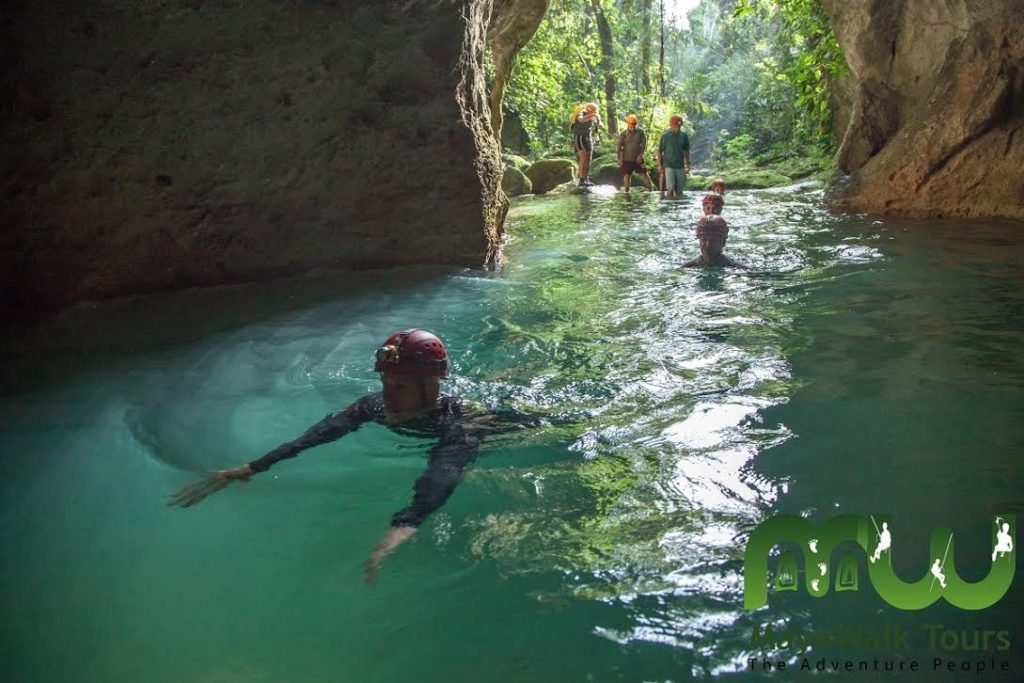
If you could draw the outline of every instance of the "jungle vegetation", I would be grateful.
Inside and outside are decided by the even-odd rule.
[[[819,0],[702,0],[686,14],[688,21],[673,21],[665,15],[666,0],[551,0],[547,14],[533,39],[520,51],[505,98],[506,113],[523,128],[525,144],[516,152],[530,157],[573,156],[568,147],[568,122],[574,107],[582,102],[597,102],[604,125],[600,151],[612,149],[627,113],[636,113],[650,137],[656,140],[671,114],[680,114],[691,137],[693,162],[711,172],[738,172],[755,169],[779,171],[793,179],[827,171],[837,143],[832,132],[832,91],[849,70]]]

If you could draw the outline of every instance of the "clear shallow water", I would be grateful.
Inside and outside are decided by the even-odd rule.
[[[82,307],[41,329],[7,337],[0,454],[0,599],[0,679],[7,681],[654,681],[761,676],[745,670],[748,656],[793,654],[750,645],[751,627],[772,623],[815,629],[862,623],[1008,630],[1014,646],[1007,653],[949,653],[955,660],[994,656],[1011,661],[1011,674],[934,674],[927,641],[895,654],[856,648],[819,654],[922,661],[919,676],[889,674],[899,680],[1019,680],[1024,673],[1020,578],[998,605],[979,613],[957,612],[943,603],[913,614],[883,604],[869,587],[815,601],[803,594],[772,595],[767,609],[749,613],[742,607],[742,553],[749,531],[774,512],[800,512],[819,522],[838,512],[894,514],[896,547],[917,548],[893,559],[908,579],[923,572],[925,539],[932,526],[950,526],[958,536],[957,565],[965,579],[985,576],[988,526],[993,511],[1024,513],[1024,275],[1021,225],[894,222],[828,215],[817,192],[729,192],[725,214],[732,228],[727,252],[754,268],[747,273],[679,269],[697,251],[693,231],[700,194],[676,202],[606,193],[520,201],[510,215],[507,265],[496,274],[412,269],[195,292]],[[449,390],[485,404],[506,402],[526,411],[578,416],[578,422],[492,440],[448,504],[385,564],[375,589],[362,585],[361,567],[395,511],[405,505],[429,444],[372,426],[310,452],[188,510],[166,508],[163,498],[204,471],[251,460],[377,385],[370,354],[389,332],[409,325],[430,328],[445,338],[455,364]],[[842,680],[876,680],[879,675],[853,673]]]

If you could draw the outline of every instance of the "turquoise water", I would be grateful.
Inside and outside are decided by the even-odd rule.
[[[727,253],[752,267],[750,272],[694,271],[678,267],[698,252],[693,234],[700,194],[669,203],[642,193],[625,196],[599,190],[591,194],[519,200],[510,213],[506,266],[494,273],[424,269],[328,276],[80,306],[39,329],[11,331],[4,340],[0,498],[0,681],[292,682],[349,681],[678,681],[711,678],[796,680],[810,673],[749,671],[749,656],[800,662],[795,649],[751,644],[751,629],[771,624],[818,632],[849,625],[896,626],[911,632],[910,648],[815,648],[808,657],[921,662],[918,674],[842,673],[840,680],[1023,680],[1020,576],[1002,601],[982,612],[960,612],[941,602],[920,612],[901,612],[880,601],[862,575],[861,590],[813,599],[802,592],[771,595],[768,607],[754,613],[743,609],[743,547],[754,526],[776,512],[800,513],[818,522],[840,512],[893,514],[894,564],[908,581],[924,573],[927,533],[946,525],[957,535],[957,568],[973,581],[988,573],[992,514],[1024,512],[1024,236],[1018,223],[889,222],[829,215],[813,189],[728,193],[725,215],[732,227]],[[483,404],[572,417],[571,423],[493,438],[450,501],[384,564],[376,587],[362,584],[362,566],[396,510],[405,506],[430,444],[373,426],[309,452],[187,510],[165,507],[164,498],[205,471],[250,461],[378,385],[371,352],[392,330],[424,326],[446,339],[455,367],[446,389]],[[939,652],[947,660],[1006,660],[1008,673],[935,672],[925,624],[951,629],[1007,631],[1010,650]]]

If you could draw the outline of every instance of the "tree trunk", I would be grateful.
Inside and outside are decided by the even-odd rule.
[[[663,100],[666,96],[665,77],[665,33],[664,10],[664,0],[662,0],[660,7],[660,52],[659,73],[660,95]]]
[[[616,84],[614,73],[613,42],[611,30],[604,12],[599,0],[590,0],[597,24],[602,54],[602,69],[604,73],[606,110],[607,114],[607,126],[609,134],[613,136],[617,134],[617,115],[615,106]]]
[[[651,88],[650,68],[651,58],[651,24],[650,20],[652,0],[642,0],[641,19],[641,86],[640,90],[646,104],[646,97],[650,94]]]

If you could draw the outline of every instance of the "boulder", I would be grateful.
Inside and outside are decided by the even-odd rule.
[[[1024,219],[1024,120],[1020,106],[1024,95],[1024,4],[1018,0],[944,0],[940,2],[913,2],[823,0],[854,77],[855,95],[849,123],[836,159],[838,170],[847,175],[828,195],[837,209],[909,217],[984,216]]]
[[[510,167],[504,170],[501,186],[506,195],[510,197],[526,194],[532,193],[532,184],[529,178],[521,171],[514,167]]]
[[[490,93],[484,71],[485,51],[491,47],[504,75],[543,17],[546,0],[469,0],[465,2],[284,2],[255,0],[238,3],[98,0],[82,3],[18,1],[4,4],[2,47],[9,67],[0,72],[0,122],[7,133],[0,158],[2,246],[0,260],[0,308],[31,312],[84,299],[294,275],[315,270],[384,267],[423,263],[481,267],[498,262],[507,199],[500,189],[502,167],[489,98],[501,96],[497,85]],[[430,174],[395,172],[402,162],[430,161]]]
[[[576,172],[576,166],[574,162],[567,159],[545,159],[536,162],[527,169],[525,174],[531,181],[534,193],[540,195],[548,192],[559,185],[573,180]]]

